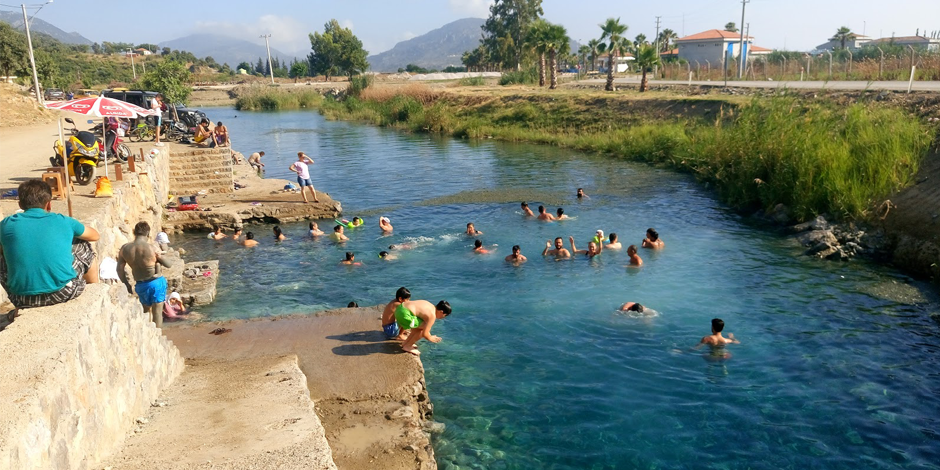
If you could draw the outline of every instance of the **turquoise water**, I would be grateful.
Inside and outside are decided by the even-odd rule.
[[[311,112],[268,114],[216,109],[212,119],[226,121],[241,151],[266,150],[267,176],[290,178],[287,168],[301,149],[317,160],[311,171],[315,186],[343,202],[346,217],[364,215],[368,226],[353,231],[345,248],[305,237],[306,224],[285,225],[288,240],[274,244],[269,227],[253,227],[263,245],[251,251],[196,235],[176,236],[174,242],[205,259],[220,258],[222,273],[218,301],[203,311],[214,318],[238,318],[312,311],[345,306],[350,300],[366,306],[389,301],[398,286],[408,286],[416,299],[449,300],[455,313],[433,327],[445,341],[436,345],[419,343],[437,419],[448,426],[434,444],[441,468],[581,469],[652,468],[781,469],[940,468],[940,328],[927,317],[934,305],[904,305],[869,294],[884,283],[905,282],[897,273],[860,262],[836,263],[807,260],[789,240],[749,224],[688,177],[644,166],[555,148],[430,138],[347,123],[326,121]],[[606,252],[598,259],[554,262],[539,256],[548,238],[574,236],[582,249],[597,228],[618,233],[625,245],[640,242],[647,227],[657,228],[668,246],[661,252],[640,251],[646,265],[639,269],[626,269],[626,253]],[[743,344],[730,346],[731,359],[718,363],[689,348],[709,331],[709,319],[718,316]],[[519,199],[526,198],[534,210],[544,200],[552,211],[561,205],[574,220],[547,224],[521,217]],[[495,255],[472,255],[472,238],[462,235],[466,223],[473,221],[485,245],[498,244]],[[636,319],[614,311],[624,301],[638,301],[658,311],[658,317]],[[376,254],[391,243],[418,242],[397,261],[381,262]],[[501,260],[519,243],[529,262],[517,268]],[[391,217],[395,234],[383,237],[376,224],[380,214]],[[338,266],[345,251],[355,251],[363,267]],[[592,198],[579,203],[573,193],[581,185]]]

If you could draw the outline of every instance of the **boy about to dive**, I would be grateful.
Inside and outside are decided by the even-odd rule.
[[[397,324],[402,331],[410,330],[409,336],[402,344],[402,350],[415,355],[421,355],[415,345],[422,337],[433,343],[439,343],[442,339],[438,336],[431,335],[431,330],[435,321],[449,316],[452,311],[451,306],[446,300],[442,300],[436,305],[425,300],[404,301],[395,308],[395,316]]]

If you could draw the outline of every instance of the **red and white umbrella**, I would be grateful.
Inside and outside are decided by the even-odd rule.
[[[80,114],[101,117],[110,117],[133,118],[140,116],[153,116],[157,114],[157,111],[145,109],[130,103],[102,96],[98,96],[58,102],[48,103],[44,106],[47,108],[73,112]]]

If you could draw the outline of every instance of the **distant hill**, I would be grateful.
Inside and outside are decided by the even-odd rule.
[[[91,45],[92,41],[75,32],[68,33],[39,18],[33,18],[30,22],[30,29],[31,33],[37,32],[45,34],[64,43],[72,44]],[[19,30],[24,30],[23,25],[23,17],[21,13],[9,11],[0,11],[0,21],[7,23]]]
[[[397,43],[391,50],[368,57],[371,70],[379,72],[394,72],[410,63],[429,69],[442,69],[450,65],[460,66],[463,53],[476,48],[479,44],[482,32],[481,27],[486,20],[478,18],[467,18],[456,21],[417,37]]]
[[[185,50],[200,58],[211,57],[220,64],[227,63],[233,68],[243,61],[254,65],[260,57],[266,60],[267,54],[263,39],[257,39],[257,42],[249,41],[216,34],[195,34],[169,41],[159,43],[159,47],[169,47],[170,49]],[[295,56],[283,53],[272,47],[271,52],[272,57],[276,57],[283,61],[289,62]]]

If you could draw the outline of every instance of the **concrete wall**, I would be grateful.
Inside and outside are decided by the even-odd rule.
[[[120,446],[138,416],[144,415],[152,402],[182,371],[184,364],[179,352],[144,315],[138,302],[121,285],[93,284],[76,300],[51,307],[24,310],[19,318],[0,333],[0,357],[4,358],[0,372],[0,468],[21,469],[39,468],[80,469],[89,468]],[[83,203],[76,217],[99,231],[102,237],[96,244],[97,259],[116,256],[118,248],[130,238],[132,226],[142,219],[158,227],[167,193],[167,160],[159,157],[137,165],[141,174],[126,174],[126,183],[115,183],[114,198],[93,200],[87,205]]]
[[[170,193],[177,196],[186,196],[196,194],[200,191],[206,191],[210,193],[234,193],[233,185],[234,181],[230,148],[202,149],[176,145],[169,151],[170,171]]]
[[[697,60],[702,66],[706,66],[706,59],[710,62],[711,66],[720,68],[723,56],[727,51],[729,42],[721,39],[711,39],[699,41],[686,41],[678,44],[678,52],[679,58],[684,59],[694,65]],[[736,39],[732,44],[733,56],[736,59],[740,53],[739,43]]]

